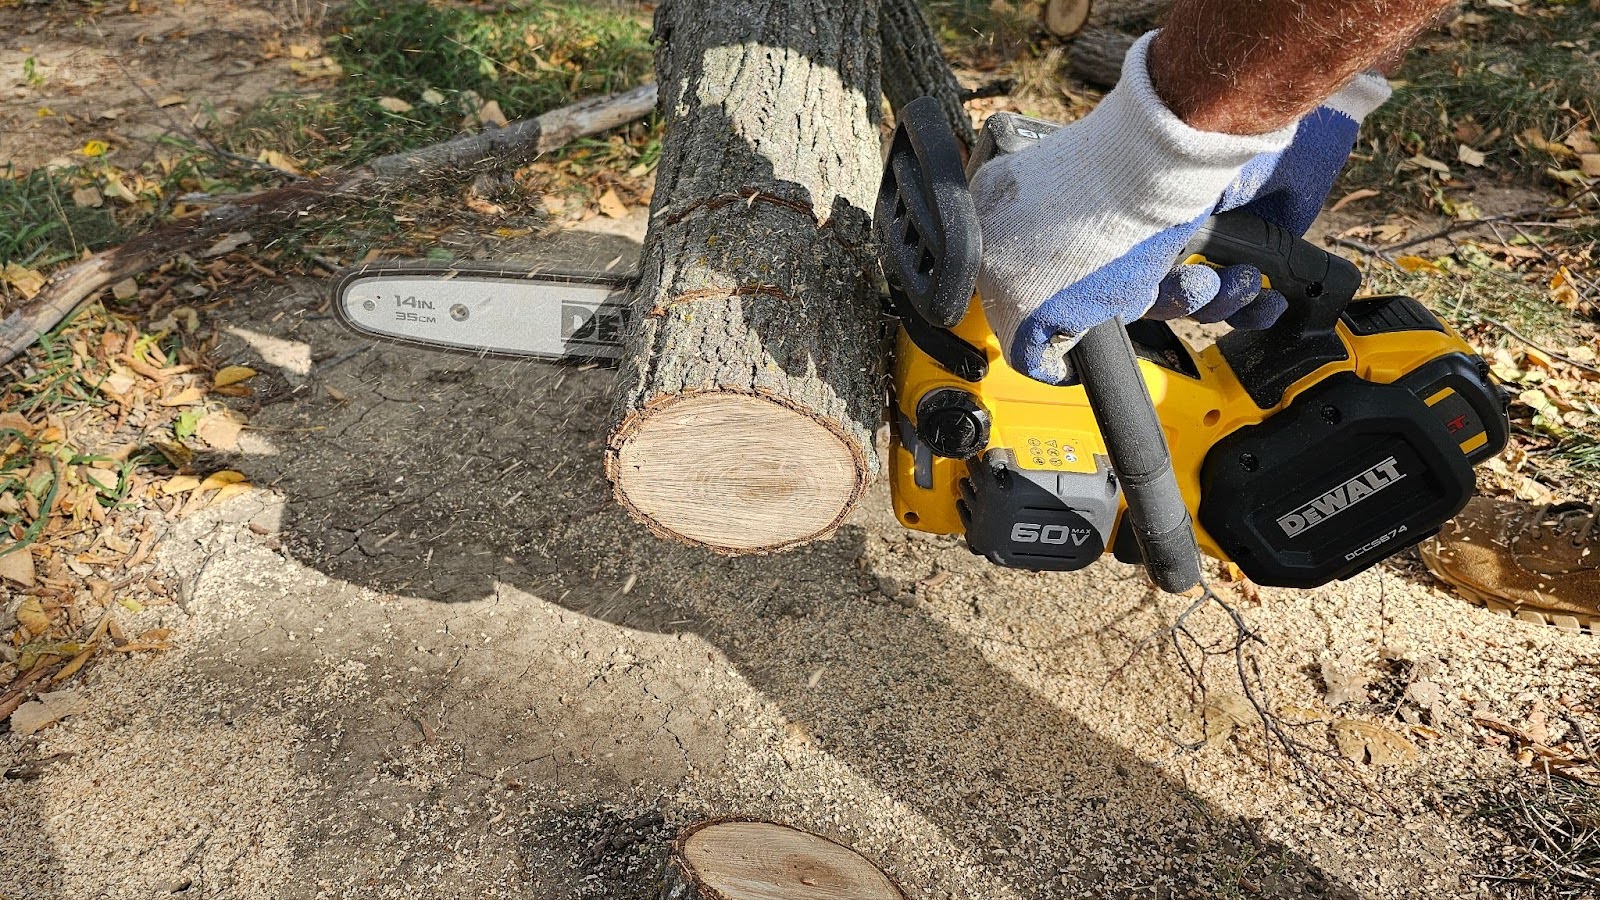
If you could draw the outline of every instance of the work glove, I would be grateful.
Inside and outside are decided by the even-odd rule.
[[[1377,73],[1362,73],[1299,121],[1291,144],[1281,152],[1263,153],[1248,162],[1222,195],[1214,212],[1241,209],[1303,237],[1320,212],[1339,172],[1348,160],[1364,118],[1388,99],[1391,89],[1386,79]],[[1250,265],[1236,265],[1217,270],[1201,265],[1179,265],[1160,283],[1157,300],[1147,316],[1165,321],[1188,316],[1205,323],[1226,322],[1235,328],[1249,330],[1270,327],[1287,307],[1287,300],[1276,291],[1260,291],[1261,271]]]

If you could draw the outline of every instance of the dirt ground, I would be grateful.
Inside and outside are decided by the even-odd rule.
[[[1485,741],[1473,714],[1521,722],[1536,702],[1551,711],[1600,687],[1594,641],[1497,618],[1449,597],[1393,564],[1315,592],[1269,591],[1247,613],[1266,641],[1263,664],[1276,701],[1330,719],[1318,662],[1329,651],[1349,660],[1373,698],[1382,698],[1394,657],[1429,661],[1442,694],[1417,760],[1391,770],[1361,764],[1326,802],[1271,762],[1253,726],[1202,746],[1195,699],[1171,652],[1135,647],[1188,601],[1154,594],[1133,569],[1109,562],[1066,576],[994,569],[953,541],[901,531],[881,489],[833,540],[769,559],[727,560],[655,540],[617,509],[599,466],[610,373],[368,345],[320,312],[325,283],[310,279],[235,299],[215,324],[230,335],[224,356],[265,372],[237,466],[260,489],[172,528],[157,562],[180,602],[144,611],[129,627],[173,626],[177,651],[101,666],[79,690],[89,709],[35,736],[0,738],[0,769],[64,753],[36,779],[0,781],[0,897],[649,897],[674,828],[705,815],[767,816],[838,837],[883,864],[915,897],[1461,897],[1486,839],[1454,794],[1518,769],[1508,752]],[[582,234],[528,252],[599,265],[632,248],[626,236]],[[1207,675],[1218,693],[1231,684],[1222,667]]]
[[[837,537],[778,557],[730,560],[656,540],[618,509],[601,469],[610,373],[375,345],[342,329],[325,310],[326,281],[302,278],[237,295],[210,314],[224,361],[260,369],[239,454],[213,461],[245,472],[255,491],[166,526],[154,566],[177,601],[121,616],[129,633],[170,626],[175,650],[98,662],[75,691],[85,709],[34,736],[0,735],[0,898],[655,898],[669,841],[682,824],[709,816],[771,817],[853,845],[919,898],[1487,897],[1476,875],[1496,840],[1473,815],[1483,786],[1530,775],[1486,720],[1564,731],[1562,717],[1600,690],[1600,643],[1492,616],[1441,591],[1406,558],[1316,591],[1262,590],[1258,603],[1231,594],[1264,640],[1257,655],[1274,705],[1320,747],[1334,722],[1365,721],[1411,737],[1417,756],[1392,767],[1316,757],[1309,764],[1332,782],[1298,776],[1253,720],[1224,716],[1239,685],[1223,658],[1208,664],[1209,717],[1167,643],[1146,642],[1189,602],[1153,592],[1136,570],[1110,561],[1064,576],[995,569],[952,540],[901,530],[880,484]],[[107,52],[81,29],[0,35],[0,69],[10,77],[32,55],[55,87],[13,86],[0,99],[0,158],[46,160],[99,135],[98,112],[144,98],[120,73],[158,97],[182,92],[187,110],[244,103],[288,79],[283,61],[258,62],[277,8],[191,0],[149,13],[102,17],[98,28],[144,29],[148,53]],[[637,254],[641,219],[517,247],[521,254],[595,268]],[[1415,729],[1400,718],[1404,694],[1422,671],[1438,691]],[[1331,657],[1359,700],[1330,707],[1322,671]],[[257,67],[235,74],[180,63],[235,54]],[[167,116],[149,103],[117,120],[161,132]],[[119,85],[75,95],[64,74]]]

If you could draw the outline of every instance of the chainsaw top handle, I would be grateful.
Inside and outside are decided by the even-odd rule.
[[[960,161],[958,144],[938,102],[924,97],[902,107],[880,190],[875,219],[880,256],[890,287],[891,301],[912,339],[961,378],[980,381],[983,373],[971,365],[972,348],[949,333],[969,306],[981,260],[981,238],[976,211]],[[1090,330],[1071,351],[1074,368],[1086,391],[1128,506],[1128,512],[1148,573],[1160,588],[1177,594],[1201,582],[1199,554],[1189,514],[1176,482],[1164,434],[1123,324],[1115,318]],[[993,156],[1029,145],[1057,126],[999,113],[990,118],[970,162],[974,170]]]

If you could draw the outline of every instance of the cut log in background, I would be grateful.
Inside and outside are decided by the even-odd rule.
[[[938,100],[958,138],[969,148],[976,143],[976,135],[969,116],[962,103],[962,88],[944,57],[936,36],[917,0],[881,0],[879,25],[882,48],[882,92],[896,113],[906,104],[923,96],[932,96]]]
[[[906,900],[903,892],[871,862],[854,851],[835,842],[783,825],[767,822],[721,820],[690,826],[676,841],[661,900]]]
[[[167,224],[68,266],[53,275],[39,293],[0,319],[0,366],[9,362],[107,286],[138,274],[228,234],[251,229],[258,243],[301,222],[300,217],[315,207],[372,198],[397,189],[415,189],[419,181],[459,181],[481,172],[519,166],[578,138],[598,134],[647,116],[656,104],[656,85],[648,84],[623,93],[587,100],[499,128],[372,160],[365,165],[241,197],[200,214]]]
[[[869,215],[880,175],[878,6],[825,0],[759,0],[740,3],[664,0],[655,12],[656,67],[666,131],[634,307],[636,322],[622,364],[605,467],[621,503],[656,533],[730,554],[777,550],[829,534],[841,524],[879,465],[873,440],[884,406],[885,330],[875,286]]]

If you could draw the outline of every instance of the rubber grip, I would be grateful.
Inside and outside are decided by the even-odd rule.
[[[1134,350],[1121,319],[1112,319],[1089,330],[1070,351],[1070,359],[1085,389],[1128,506],[1128,514],[1148,572],[1158,587],[1171,593],[1181,593],[1201,582],[1200,557],[1190,515],[1175,478],[1170,453],[1155,408],[1138,366]]]

